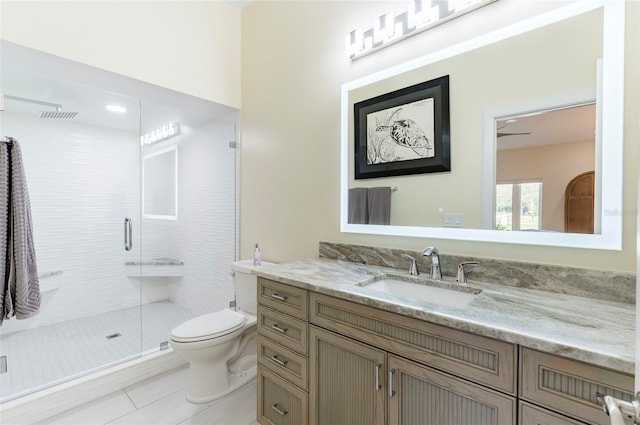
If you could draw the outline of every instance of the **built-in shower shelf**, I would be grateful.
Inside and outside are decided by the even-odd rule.
[[[39,285],[39,289],[42,294],[52,292],[60,288],[59,279],[54,279],[48,280],[50,278],[64,274],[62,270],[57,270],[55,271],[46,272],[38,274]]]
[[[183,276],[183,263],[184,262],[169,258],[160,258],[138,262],[125,262],[127,276],[132,277],[179,277]]]

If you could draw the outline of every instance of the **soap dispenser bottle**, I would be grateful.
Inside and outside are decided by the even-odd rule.
[[[255,244],[255,248],[253,254],[253,265],[256,266],[260,266],[261,264],[261,255],[260,250],[258,244]]]

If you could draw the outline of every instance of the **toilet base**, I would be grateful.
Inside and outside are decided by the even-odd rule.
[[[255,380],[257,372],[257,366],[253,366],[239,373],[235,374],[229,374],[229,386],[224,390],[215,394],[205,397],[192,397],[187,390],[186,400],[195,404],[199,404],[217,400],[243,387],[249,383]]]

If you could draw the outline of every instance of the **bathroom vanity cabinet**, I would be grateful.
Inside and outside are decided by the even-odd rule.
[[[632,399],[633,376],[578,361],[534,350],[511,343],[470,333],[366,305],[262,278],[258,279],[258,420],[262,425],[284,424],[338,425],[431,424],[450,423],[476,425],[490,424],[551,425],[608,424],[608,418],[595,403],[595,392],[606,393],[625,400]]]
[[[515,374],[516,350],[514,345],[477,336],[312,292],[310,296],[310,401],[310,425],[329,425],[338,423],[361,424],[415,424],[450,423],[475,425],[516,423]],[[437,365],[440,371],[431,367]]]
[[[258,308],[257,312],[258,352],[257,390],[258,394],[257,416],[260,423],[264,425],[307,425],[308,419],[308,291],[258,277]]]

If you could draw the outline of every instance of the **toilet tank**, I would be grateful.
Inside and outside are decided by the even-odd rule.
[[[274,265],[275,264],[262,261],[261,266],[254,266],[252,259],[233,262],[231,266],[235,291],[236,303],[236,308],[251,314],[257,314],[257,275],[253,274],[253,270],[264,269]]]

